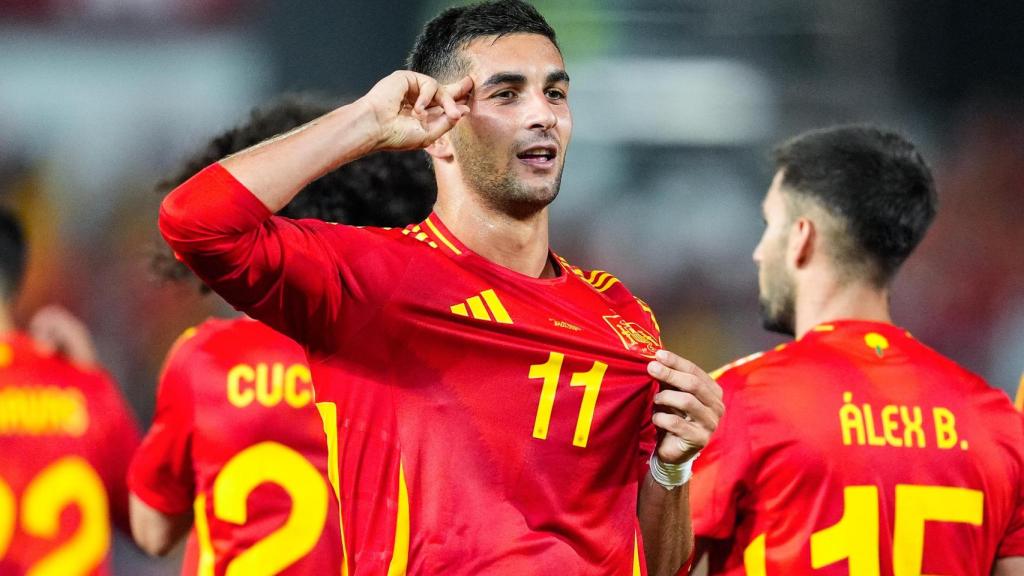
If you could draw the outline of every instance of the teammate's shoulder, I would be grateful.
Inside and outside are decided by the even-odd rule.
[[[758,351],[728,363],[709,373],[710,376],[721,384],[732,384],[747,383],[757,371],[784,363],[792,355],[794,343],[784,343],[767,350]]]
[[[222,341],[235,341],[243,318],[224,318],[210,317],[197,324],[184,329],[175,339],[168,350],[166,356],[167,362],[186,359],[203,350],[215,345]]]
[[[179,356],[188,356],[195,353],[204,352],[215,354],[221,353],[225,350],[240,350],[248,347],[280,344],[298,346],[292,340],[263,323],[246,316],[230,318],[211,317],[196,325],[185,329],[173,343],[168,353],[168,358]]]

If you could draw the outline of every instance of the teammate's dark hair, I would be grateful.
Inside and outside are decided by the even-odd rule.
[[[0,208],[0,297],[9,302],[16,296],[23,279],[26,260],[26,247],[23,229],[19,220],[14,214],[4,208]]]
[[[450,8],[444,11],[426,24],[407,59],[407,69],[437,78],[440,82],[451,82],[468,72],[468,64],[460,52],[475,38],[522,33],[543,35],[558,47],[555,32],[537,10],[528,3],[518,0],[499,0]]]
[[[428,215],[436,197],[436,182],[422,151],[375,153],[345,165],[306,186],[279,214],[291,218],[310,218],[361,226],[401,226],[420,221]],[[334,109],[337,103],[308,95],[287,95],[253,110],[248,121],[215,137],[199,152],[186,160],[174,174],[157,185],[157,192],[164,195],[207,166],[225,157],[305,124]],[[164,280],[183,280],[193,278],[191,273],[162,243],[152,260],[153,271]]]
[[[841,267],[865,277],[875,285],[881,287],[889,283],[901,265],[919,243],[933,220],[937,210],[937,196],[930,168],[907,136],[888,129],[867,125],[845,125],[806,132],[778,146],[774,152],[776,170],[783,170],[783,189],[814,200],[840,222],[850,241],[833,243],[838,247],[834,256]]]

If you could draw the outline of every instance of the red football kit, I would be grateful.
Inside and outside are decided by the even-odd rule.
[[[295,342],[254,319],[213,319],[185,332],[169,354],[159,384],[155,420],[133,460],[129,473],[129,489],[151,507],[171,516],[194,511],[194,524],[186,551],[182,574],[204,576],[232,574],[288,576],[338,574],[341,558],[337,505],[327,478],[327,454],[322,423],[314,406],[310,372],[302,349]]]
[[[128,495],[124,480],[127,462],[139,439],[137,426],[114,382],[101,370],[81,369],[60,358],[39,354],[33,341],[19,333],[0,336],[0,575],[57,574],[72,576],[110,575],[109,558],[112,522],[126,531],[128,527],[127,508]]]
[[[917,576],[922,574],[989,575],[995,557],[1024,555],[1024,420],[1013,408],[1006,395],[890,324],[861,321],[839,321],[817,326],[800,340],[737,362],[716,375],[725,392],[726,413],[707,448],[697,460],[690,489],[698,546],[709,553],[710,574],[747,575],[784,574],[788,575]]]
[[[650,309],[607,272],[586,272],[551,254],[559,276],[545,280],[525,276],[487,261],[461,244],[435,216],[404,229],[363,228],[273,217],[264,205],[217,163],[172,192],[162,206],[160,224],[166,240],[193,270],[232,304],[306,344],[332,461],[330,472],[339,492],[347,572],[354,574],[540,575],[641,574],[643,565],[636,512],[638,487],[656,436],[650,418],[656,385],[645,368],[660,344]]]

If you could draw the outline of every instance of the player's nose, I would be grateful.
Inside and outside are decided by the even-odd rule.
[[[543,93],[531,94],[526,103],[525,110],[524,122],[530,130],[548,131],[554,128],[558,123],[558,117],[552,105]]]

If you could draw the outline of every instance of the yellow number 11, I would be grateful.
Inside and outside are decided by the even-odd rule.
[[[545,363],[530,366],[529,379],[542,379],[542,388],[534,426],[533,437],[543,440],[547,437],[554,401],[564,359],[564,355],[557,352],[551,352],[548,359]],[[607,365],[596,360],[589,371],[573,373],[570,383],[571,387],[585,387],[573,440],[573,446],[586,447],[603,378],[607,369]]]

